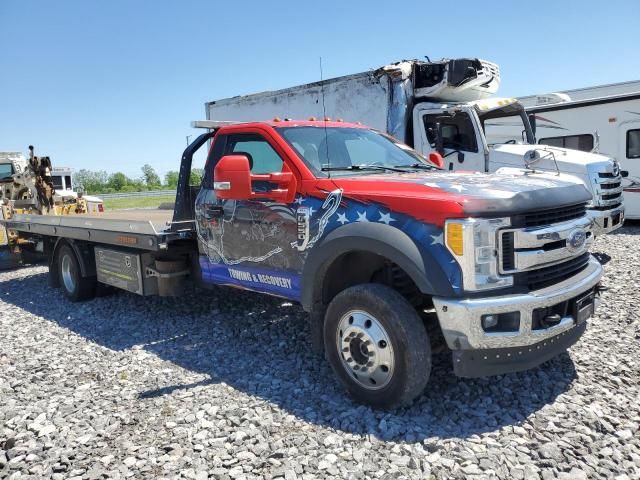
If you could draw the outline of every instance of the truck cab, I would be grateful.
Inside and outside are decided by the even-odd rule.
[[[413,123],[414,145],[417,150],[427,155],[434,150],[440,152],[445,159],[445,169],[453,171],[466,170],[494,172],[502,168],[532,169],[560,176],[565,180],[583,183],[591,192],[593,197],[588,207],[595,224],[595,235],[607,233],[620,227],[624,219],[624,209],[622,201],[622,179],[618,162],[609,156],[550,146],[536,145],[535,131],[523,106],[514,98],[487,98],[464,103],[448,103],[429,101],[416,104],[413,110]]]

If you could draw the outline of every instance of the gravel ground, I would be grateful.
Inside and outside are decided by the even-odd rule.
[[[337,386],[328,366],[310,351],[307,343],[308,331],[301,308],[273,298],[225,289],[200,292],[178,299],[142,298],[125,293],[74,305],[46,287],[46,269],[38,266],[0,274],[0,478],[183,478],[194,479],[217,478],[492,478],[529,479],[640,478],[640,371],[639,366],[640,322],[636,307],[640,297],[640,227],[636,225],[597,240],[595,250],[610,255],[602,305],[583,338],[569,352],[529,372],[475,380],[452,377],[448,355],[436,358],[428,390],[412,407],[391,413],[376,411],[351,403]]]

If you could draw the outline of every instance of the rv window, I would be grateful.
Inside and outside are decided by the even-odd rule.
[[[626,158],[640,158],[640,129],[635,129],[627,131],[626,140]]]
[[[539,140],[539,144],[543,144],[553,146],[590,152],[594,147],[594,137],[590,134],[583,134],[579,135],[574,135],[554,137],[544,138]]]
[[[444,148],[469,152],[477,152],[478,150],[475,132],[473,124],[468,114],[464,112],[459,112],[454,115],[446,113],[428,114],[423,117],[427,138],[432,147],[435,147],[437,137],[436,124],[440,122],[442,133]]]
[[[65,187],[67,190],[71,190],[72,188],[71,176],[65,176]]]

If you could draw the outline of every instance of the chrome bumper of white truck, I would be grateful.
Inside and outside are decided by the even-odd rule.
[[[592,257],[584,270],[570,278],[552,286],[524,294],[514,294],[494,297],[461,299],[434,297],[433,301],[442,331],[449,347],[453,350],[499,349],[509,347],[526,347],[558,337],[576,325],[576,319],[570,314],[561,317],[558,323],[547,328],[533,328],[534,310],[555,306],[564,302],[573,300],[594,289],[601,279],[603,272],[602,266]],[[509,332],[486,332],[481,324],[483,315],[492,315],[505,314],[519,312],[520,319],[518,331]]]
[[[593,221],[593,226],[592,230],[595,236],[597,236],[609,233],[621,227],[624,221],[624,216],[625,210],[623,205],[622,205],[610,210],[598,210],[592,209],[588,210],[588,215]]]

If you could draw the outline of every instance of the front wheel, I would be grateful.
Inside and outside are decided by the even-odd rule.
[[[379,408],[393,408],[411,403],[424,389],[429,379],[431,367],[431,355],[429,338],[422,320],[407,300],[395,290],[381,284],[362,284],[347,289],[336,296],[328,306],[324,324],[324,339],[327,358],[340,381],[355,400]]]

